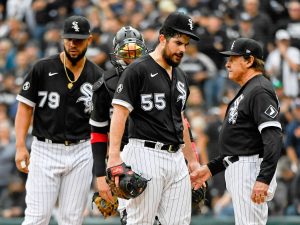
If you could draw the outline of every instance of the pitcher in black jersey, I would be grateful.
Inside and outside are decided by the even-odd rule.
[[[92,179],[92,170],[93,160],[90,140],[90,129],[89,120],[92,109],[92,86],[99,78],[104,71],[86,58],[85,53],[92,39],[89,22],[83,16],[71,16],[65,20],[64,29],[62,36],[64,48],[63,52],[37,61],[25,79],[22,89],[17,98],[19,104],[15,122],[16,136],[16,165],[19,170],[28,174],[26,186],[26,204],[25,219],[22,225],[48,225],[54,205],[58,205],[58,216],[60,225],[81,225],[83,221],[83,213],[86,205]],[[32,133],[34,137],[30,157],[25,145],[25,140],[33,116],[33,128]]]
[[[148,49],[145,45],[144,40],[140,32],[131,26],[124,26],[116,34],[113,40],[113,47],[114,51],[111,55],[111,63],[113,64],[114,68],[104,72],[102,77],[93,85],[93,109],[90,120],[91,128],[91,140],[94,159],[94,170],[96,177],[97,186],[100,196],[109,201],[114,201],[108,185],[105,180],[106,170],[106,162],[108,135],[111,115],[113,110],[111,105],[112,99],[118,83],[119,79],[126,67],[136,59],[148,53]],[[126,129],[122,141],[122,147],[128,143],[128,139]],[[120,213],[123,214],[121,206],[121,200],[119,200],[119,206]],[[121,215],[121,219],[125,221],[125,218]]]
[[[252,39],[245,38],[241,38],[236,40],[232,43],[230,51],[220,53],[229,57],[226,66],[230,79],[238,83],[241,87],[237,94],[228,105],[219,138],[219,148],[220,156],[214,159],[200,169],[200,174],[191,174],[192,180],[197,180],[194,176],[201,176],[201,180],[204,181],[221,171],[225,170],[225,176],[226,186],[232,197],[235,217],[235,224],[240,225],[248,225],[250,224],[261,225],[267,224],[268,212],[267,202],[273,198],[277,186],[275,173],[278,160],[280,156],[282,141],[282,136],[281,125],[279,121],[279,104],[278,99],[271,83],[264,74],[263,50],[259,43]]]
[[[107,167],[120,165],[123,161],[135,171],[149,180],[147,187],[143,193],[136,198],[128,200],[126,205],[127,217],[127,225],[139,224],[152,225],[157,215],[162,224],[183,225],[190,224],[191,212],[191,186],[188,168],[185,162],[186,157],[190,171],[199,170],[200,166],[192,149],[187,127],[183,120],[183,113],[189,93],[186,75],[178,66],[184,54],[186,47],[189,43],[190,38],[198,39],[192,19],[183,13],[174,12],[167,17],[159,33],[158,44],[153,52],[136,60],[127,67],[121,77],[112,102],[114,108],[111,120],[109,154]],[[122,138],[128,116],[129,116],[129,142],[120,154]],[[119,176],[114,177],[117,186]]]

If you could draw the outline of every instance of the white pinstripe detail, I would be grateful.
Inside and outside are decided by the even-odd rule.
[[[93,163],[91,147],[89,142],[84,142],[76,145],[66,146],[62,144],[51,144],[33,139],[29,168],[29,172],[26,184],[26,192],[27,190],[26,201],[27,207],[25,211],[25,219],[22,225],[48,225],[54,205],[58,202],[58,210],[59,216],[58,220],[60,225],[81,225],[83,221],[83,212],[86,206],[88,194],[92,178],[92,167]]]
[[[258,128],[260,133],[261,133],[262,130],[267,127],[277,127],[281,129],[282,129],[280,122],[276,121],[270,121],[260,124]]]
[[[227,189],[231,195],[234,209],[235,223],[237,225],[247,225],[251,224],[256,225],[264,225],[267,223],[268,213],[268,207],[266,202],[262,204],[257,204],[251,201],[251,197],[252,189],[256,180],[258,174],[260,170],[260,166],[262,159],[257,155],[252,156],[245,156],[239,157],[239,160],[229,165],[225,171],[225,175],[226,185]],[[273,197],[277,185],[276,180],[276,175],[275,175],[271,182],[269,188],[267,201],[270,201]]]
[[[24,104],[28,105],[32,107],[35,107],[36,103],[35,103],[24,97],[20,95],[17,95],[16,99],[21,102],[26,103]]]
[[[112,101],[112,105],[116,104],[119,105],[126,107],[130,112],[134,109],[132,105],[129,103],[125,101],[118,99],[113,99]]]
[[[130,139],[128,145],[126,145],[122,153],[122,160],[127,164],[131,166],[133,170],[150,180],[145,191],[137,198],[128,200],[126,208],[127,214],[127,225],[139,224],[140,225],[153,225],[155,216],[158,215],[160,222],[164,225],[186,225],[190,224],[191,210],[191,186],[187,168],[182,151],[171,153],[161,150],[158,148],[148,148],[144,147],[144,141],[137,139]]]
[[[108,126],[109,122],[108,121],[100,122],[95,121],[90,118],[89,123],[91,125],[97,127],[103,127]]]

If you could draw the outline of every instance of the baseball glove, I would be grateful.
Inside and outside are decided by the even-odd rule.
[[[206,187],[202,186],[202,187],[196,190],[192,189],[192,202],[193,206],[198,206],[200,204],[204,204],[204,202],[206,199],[206,193],[208,186],[207,181],[206,183]]]
[[[110,216],[115,215],[117,212],[118,205],[118,201],[117,196],[113,196],[114,198],[114,202],[112,203],[105,200],[100,196],[98,192],[95,192],[93,196],[92,201],[97,207],[101,213],[104,217],[105,218],[109,217]]]
[[[128,166],[124,163],[121,163],[123,164],[117,166],[111,167],[107,169],[107,174],[106,178],[107,182],[110,187],[111,190],[117,197],[125,199],[129,199],[134,198],[138,196],[146,189],[148,180],[144,178],[138,174],[133,171],[132,170],[130,166]],[[115,183],[113,178],[116,176],[119,176],[119,187],[116,187]]]

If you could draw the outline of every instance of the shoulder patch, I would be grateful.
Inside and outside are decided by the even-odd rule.
[[[121,92],[123,89],[123,84],[119,84],[116,90],[117,93],[121,93]]]
[[[103,76],[101,76],[101,78],[96,81],[93,85],[93,89],[92,87],[93,92],[97,91],[102,85],[104,82]]]
[[[275,118],[278,113],[278,111],[275,107],[274,108],[271,104],[265,111],[264,113],[270,117],[273,118]]]

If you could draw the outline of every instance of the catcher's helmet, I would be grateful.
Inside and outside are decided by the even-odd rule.
[[[126,68],[126,67],[129,63],[127,59],[135,59],[140,57],[144,55],[148,52],[148,50],[144,42],[142,35],[139,31],[134,28],[130,26],[125,26],[120,29],[116,34],[113,40],[113,45],[114,51],[111,55],[111,63],[117,68],[122,70]]]

